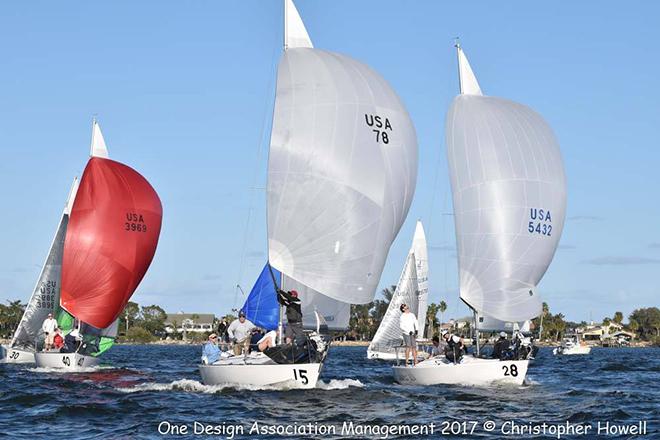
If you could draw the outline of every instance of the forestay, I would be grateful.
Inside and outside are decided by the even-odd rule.
[[[539,315],[541,311],[541,300],[535,288],[548,268],[557,247],[564,223],[566,203],[566,183],[560,150],[552,130],[538,114],[526,106],[500,98],[482,96],[478,87],[473,85],[470,92],[459,95],[454,100],[446,118],[446,138],[454,207],[459,263],[460,291],[461,298],[478,312],[507,322],[523,321]],[[472,72],[469,66],[462,64],[459,70]],[[466,59],[459,47],[459,62]]]
[[[400,318],[402,313],[400,309],[401,304],[406,304],[412,310],[418,310],[418,279],[416,270],[415,253],[409,252],[400,278],[386,312],[369,347],[369,351],[386,352],[395,353],[394,347],[402,346],[402,332],[400,329]],[[424,330],[420,328],[420,334]]]
[[[285,275],[317,292],[345,303],[366,303],[372,300],[391,244],[405,219],[414,193],[417,170],[417,144],[413,125],[402,103],[384,79],[367,66],[343,55],[311,48],[290,48],[284,53],[279,66],[268,172],[268,238],[270,264]]]

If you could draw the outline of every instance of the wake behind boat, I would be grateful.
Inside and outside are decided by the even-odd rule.
[[[459,265],[460,297],[474,312],[475,349],[474,356],[455,356],[457,362],[450,362],[442,355],[410,367],[394,366],[394,379],[401,383],[478,385],[493,382],[523,383],[530,360],[535,350],[518,332],[513,359],[494,353],[494,359],[483,359],[479,344],[479,321],[484,317],[507,323],[520,323],[541,315],[542,303],[536,288],[554,256],[564,224],[566,201],[566,183],[560,151],[551,129],[539,115],[529,108],[514,102],[484,95],[460,46],[456,44],[458,58],[460,93],[454,100],[446,118],[446,138],[453,199]]]
[[[249,319],[266,330],[277,331],[277,346],[266,349],[263,356],[239,356],[239,360],[222,359],[209,365],[199,365],[204,384],[236,383],[265,385],[291,383],[308,388],[315,387],[329,348],[324,328],[342,329],[348,325],[350,305],[372,302],[391,245],[407,215],[415,188],[417,169],[417,145],[415,131],[407,111],[389,84],[371,68],[347,56],[314,48],[292,0],[285,0],[285,49],[279,64],[270,148],[267,185],[268,261],[243,308]],[[306,334],[284,344],[281,315],[277,295],[295,293],[299,298]]]

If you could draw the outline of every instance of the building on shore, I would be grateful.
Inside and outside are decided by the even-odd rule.
[[[180,312],[176,313],[167,313],[167,318],[165,321],[165,330],[168,335],[175,333],[197,333],[212,332],[214,326],[215,318],[215,314],[195,313],[187,313]]]

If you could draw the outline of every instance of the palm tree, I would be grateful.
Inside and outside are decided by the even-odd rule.
[[[432,337],[436,326],[437,328],[437,314],[439,310],[439,305],[435,303],[430,303],[427,308],[426,320],[427,324],[426,330],[426,337],[428,338]]]
[[[444,324],[443,323],[443,315],[444,313],[447,309],[447,305],[445,301],[443,300],[442,299],[439,305],[439,309],[441,316],[440,325]]]

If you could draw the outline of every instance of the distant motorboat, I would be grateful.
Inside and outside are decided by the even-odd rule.
[[[553,349],[553,355],[588,355],[591,351],[591,347],[587,345],[577,336],[571,337],[564,337],[560,346]]]

